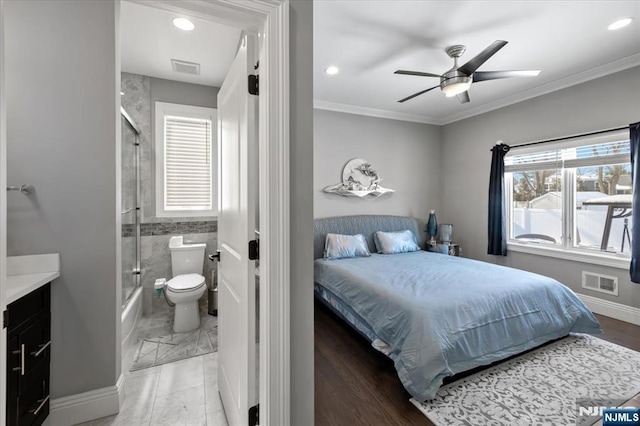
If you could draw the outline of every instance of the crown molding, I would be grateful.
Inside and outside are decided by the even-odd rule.
[[[315,99],[314,102],[314,108],[324,110],[368,116],[382,118],[404,121],[414,122],[426,124],[440,125],[442,121],[434,117],[420,115],[380,109],[351,105]]]
[[[589,69],[542,85],[468,110],[460,113],[454,113],[442,118],[424,115],[400,112],[332,102],[318,99],[314,100],[314,108],[325,110],[397,120],[436,125],[445,125],[449,124],[498,109],[553,92],[618,72],[640,65],[640,52],[606,64]]]
[[[452,114],[439,120],[440,124],[445,125],[517,103],[540,96],[566,88],[637,66],[640,66],[640,53],[637,53],[603,65],[592,68],[522,92],[517,94],[500,99],[466,111],[462,113]]]

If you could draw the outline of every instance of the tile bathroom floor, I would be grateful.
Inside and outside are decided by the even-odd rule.
[[[132,372],[128,372],[124,386],[125,396],[124,402],[118,414],[81,424],[85,426],[119,425],[128,426],[147,425],[226,426],[227,422],[219,395],[217,381],[217,362],[218,352]]]
[[[218,357],[217,352],[207,354],[131,372],[128,369],[140,339],[165,335],[171,332],[173,312],[169,314],[161,313],[141,318],[136,327],[132,348],[124,357],[123,362],[126,367],[123,373],[125,377],[124,392],[125,398],[118,414],[84,423],[81,426],[101,426],[105,425],[122,426],[162,425],[207,426],[228,426],[218,391],[217,365]],[[208,315],[205,309],[201,306],[201,324],[218,319]]]

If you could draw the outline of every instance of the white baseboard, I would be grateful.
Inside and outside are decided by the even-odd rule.
[[[623,321],[631,323],[636,325],[640,325],[640,309],[617,303],[578,293],[579,297],[592,312]]]
[[[124,377],[122,374],[115,385],[65,397],[54,399],[51,401],[49,418],[47,419],[49,426],[69,426],[116,414],[118,413],[121,401],[124,396]]]
[[[118,397],[119,407],[122,407],[124,402],[125,396],[125,386],[126,376],[123,374],[121,374],[116,384],[117,391],[118,393]],[[119,408],[118,411],[119,413]]]

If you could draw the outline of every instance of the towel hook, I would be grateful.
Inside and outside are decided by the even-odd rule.
[[[7,187],[7,191],[19,191],[26,195],[30,195],[35,192],[35,188],[33,185],[29,184],[23,184],[25,185],[15,186],[9,186]]]

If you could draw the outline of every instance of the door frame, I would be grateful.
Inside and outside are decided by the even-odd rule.
[[[7,214],[6,191],[1,190],[7,186],[7,171],[6,116],[6,106],[4,46],[4,14],[5,0],[0,0],[0,314],[6,309],[7,257],[7,231],[6,220]],[[0,323],[0,388],[3,390],[2,395],[7,388],[6,373],[7,329]],[[6,419],[6,397],[0,398],[0,425],[5,425]]]
[[[187,2],[160,2],[149,0],[130,0],[133,2],[170,11],[186,13],[194,17],[240,28],[246,32],[258,36],[260,87],[258,114],[259,118],[259,161],[260,295],[260,345],[259,380],[260,426],[290,426],[290,204],[289,155],[289,0],[194,0]],[[116,357],[120,358],[120,335],[118,341]]]

